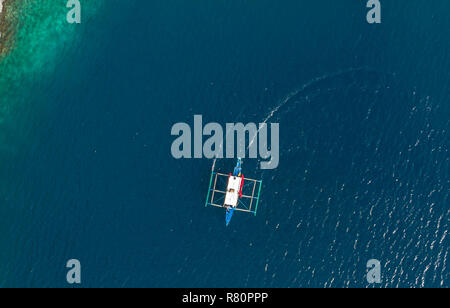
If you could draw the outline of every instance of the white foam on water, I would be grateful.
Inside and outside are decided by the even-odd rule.
[[[328,73],[318,77],[316,77],[307,82],[300,87],[286,95],[283,99],[279,101],[278,105],[272,109],[263,121],[262,124],[266,124],[279,110],[291,100],[291,98],[297,95],[316,83],[327,79],[339,76],[343,74],[364,70],[368,70],[368,67],[359,67],[355,68],[350,68],[337,71],[332,73]],[[261,125],[247,147],[247,151],[253,143],[261,130]],[[214,170],[217,157],[213,159],[212,170]],[[225,137],[227,137],[229,132],[227,132]],[[223,145],[223,141],[220,147],[221,149]]]
[[[316,83],[325,80],[329,78],[336,77],[348,73],[363,70],[368,68],[366,67],[359,67],[357,68],[351,68],[331,73],[326,74],[312,79],[287,95],[281,100],[279,102],[277,106],[273,109],[269,113],[262,123],[262,124],[266,124],[279,110],[281,108],[291,100],[291,98],[297,95]],[[260,126],[256,134],[251,140],[247,149],[252,145],[258,134],[261,128]]]

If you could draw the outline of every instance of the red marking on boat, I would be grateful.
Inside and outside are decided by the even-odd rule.
[[[239,193],[240,199],[242,196],[242,190],[244,182],[244,175],[242,175],[242,179]]]

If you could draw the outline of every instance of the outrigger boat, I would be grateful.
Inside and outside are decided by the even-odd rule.
[[[226,209],[226,226],[229,224],[234,212],[237,211],[252,213],[256,216],[260,196],[262,181],[245,178],[242,172],[242,159],[238,158],[237,163],[232,174],[223,174],[214,171],[215,163],[213,165],[205,207],[209,205]]]

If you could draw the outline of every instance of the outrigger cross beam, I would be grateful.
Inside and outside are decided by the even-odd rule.
[[[214,166],[211,174],[209,187],[205,204],[205,208],[209,205],[226,209],[226,225],[228,225],[234,212],[237,211],[252,213],[256,216],[259,202],[262,184],[262,180],[246,179],[242,173],[242,159],[239,158],[232,174],[226,174],[215,172]]]

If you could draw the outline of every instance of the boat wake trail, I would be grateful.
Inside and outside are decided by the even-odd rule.
[[[286,105],[294,98],[305,93],[319,83],[332,79],[344,76],[349,74],[353,74],[362,72],[367,73],[373,73],[385,75],[385,72],[381,72],[366,66],[363,67],[349,68],[330,73],[325,74],[314,78],[299,87],[288,94],[282,99],[278,102],[277,106],[270,111],[261,123],[261,124],[265,124],[272,118]],[[252,145],[256,139],[262,127],[263,126],[259,126],[257,133],[253,136],[248,145],[246,149],[248,150]],[[214,170],[217,157],[215,157],[212,164],[212,171]],[[229,132],[227,132],[225,137],[227,137]],[[223,141],[220,147],[221,149],[223,145]]]
[[[297,89],[291,92],[282,99],[275,108],[271,110],[262,123],[262,124],[266,124],[275,114],[293,98],[306,91],[313,86],[320,82],[322,82],[328,79],[333,78],[339,77],[350,73],[365,72],[376,72],[375,70],[368,67],[359,67],[357,68],[350,68],[330,73],[314,78],[301,86]],[[258,134],[256,134],[252,139],[248,145],[247,150],[252,145]],[[261,127],[259,127],[257,132],[259,133]]]

